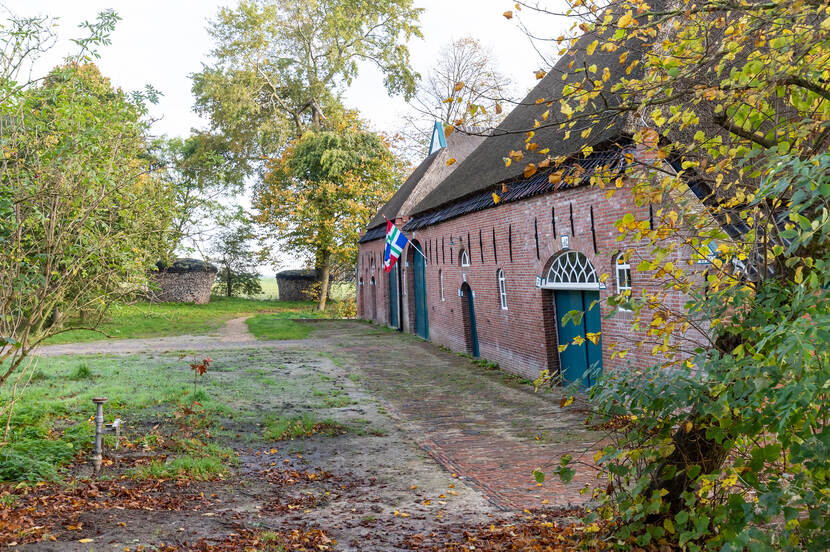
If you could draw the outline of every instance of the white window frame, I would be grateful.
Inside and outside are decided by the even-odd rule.
[[[503,269],[498,269],[497,273],[497,277],[499,289],[500,305],[502,310],[508,310],[507,302],[506,287],[506,282],[505,275]]]
[[[617,293],[620,294],[626,291],[632,291],[632,286],[631,267],[629,262],[621,255],[617,255],[614,260]],[[620,279],[621,271],[624,275],[627,271],[627,278]],[[627,281],[627,285],[623,285],[623,280]]]
[[[467,254],[466,249],[462,249],[461,251],[460,264],[461,267],[469,267],[470,265],[470,261],[468,253]]]
[[[444,279],[444,277],[443,273],[441,269],[439,269],[439,277],[440,287],[441,301],[445,301]]]

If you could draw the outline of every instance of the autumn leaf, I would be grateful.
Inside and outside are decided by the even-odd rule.
[[[495,110],[496,114],[501,114],[503,110],[502,106],[500,103],[496,103],[495,106]]]
[[[456,163],[456,159],[454,158],[450,158],[446,161],[446,165],[449,166],[450,166]]]
[[[525,178],[529,178],[533,176],[537,171],[537,166],[533,163],[529,163],[525,168],[523,173]]]
[[[513,18],[513,12],[511,11],[505,11],[503,14],[504,17],[509,20]]]
[[[453,126],[451,125],[445,125],[444,130],[445,138],[450,136],[454,131],[455,130]]]
[[[504,183],[502,185],[502,194],[507,193],[508,189],[507,185],[508,184]]]
[[[464,88],[464,82],[462,81],[460,81],[456,83],[454,87],[454,91],[458,92]]]
[[[629,26],[634,22],[631,10],[629,10],[619,19],[617,25],[621,28],[625,28]]]
[[[546,75],[546,71],[543,70],[539,70],[535,72],[536,79],[539,80],[543,79]]]
[[[493,192],[492,195],[492,197],[494,204],[498,204],[501,200],[500,196],[497,193]]]

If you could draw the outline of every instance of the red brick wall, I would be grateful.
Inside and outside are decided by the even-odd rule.
[[[460,352],[469,352],[469,341],[465,334],[464,301],[457,293],[466,280],[474,292],[480,357],[500,363],[501,368],[534,379],[542,369],[558,370],[557,335],[552,291],[535,288],[536,275],[545,277],[553,257],[562,252],[561,235],[569,235],[569,249],[585,254],[599,274],[608,273],[607,289],[600,290],[603,349],[603,369],[607,371],[626,366],[644,367],[655,363],[652,347],[643,333],[632,328],[633,314],[619,313],[611,318],[604,318],[612,309],[605,303],[608,297],[616,293],[616,275],[612,268],[615,252],[630,246],[616,240],[620,233],[613,224],[629,211],[640,220],[649,218],[649,208],[635,206],[627,189],[620,190],[609,200],[604,190],[592,186],[564,190],[513,203],[508,203],[415,231],[408,236],[419,241],[429,260],[426,269],[430,340]],[[404,266],[405,292],[403,313],[404,331],[414,332],[414,305],[412,260],[415,253],[408,246]],[[360,246],[358,273],[366,285],[372,276],[371,259],[374,254],[376,268],[382,264],[383,240],[377,240]],[[648,255],[649,247],[641,247],[632,262],[633,295],[661,288],[663,283],[633,269]],[[378,287],[378,323],[388,323],[388,282],[384,271],[374,272]],[[503,269],[506,278],[507,310],[500,308],[497,269]],[[667,303],[681,312],[687,297],[681,293],[670,292]],[[611,343],[630,351],[624,359],[611,359]],[[470,258],[470,267],[460,267],[459,251],[465,248]],[[444,278],[444,300],[441,299],[439,270]],[[369,309],[360,309],[364,319],[372,316]],[[555,212],[556,238],[553,234],[552,208]],[[594,235],[591,230],[591,209],[593,209]]]

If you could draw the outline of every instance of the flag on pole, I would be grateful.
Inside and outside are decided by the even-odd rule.
[[[404,248],[408,242],[408,238],[402,233],[392,221],[387,220],[387,225],[386,240],[384,258],[384,270],[389,273],[401,254]]]

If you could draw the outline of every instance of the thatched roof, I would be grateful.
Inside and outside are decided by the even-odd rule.
[[[172,273],[209,272],[217,273],[218,269],[215,265],[203,260],[187,258],[178,258],[169,263],[160,260],[156,265],[159,272]]]
[[[485,138],[481,134],[484,129],[474,128],[461,128],[447,138],[447,146],[435,152],[426,158],[411,174],[395,194],[379,211],[367,226],[367,231],[360,239],[361,243],[381,238],[385,235],[386,218],[392,220],[409,214],[412,208],[445,180],[459,165]],[[455,159],[455,163],[447,164],[450,158]]]
[[[600,71],[606,66],[610,70],[610,82],[639,75],[636,69],[627,76],[626,69],[633,60],[640,58],[649,47],[638,40],[629,41],[625,48],[631,52],[624,64],[619,63],[622,48],[614,52],[605,52],[598,48],[590,55],[586,51],[598,36],[592,32],[581,36],[574,45],[555,65],[527,96],[461,165],[411,211],[412,215],[429,211],[490,188],[499,183],[520,177],[527,162],[539,162],[548,155],[555,158],[580,152],[585,145],[607,145],[626,135],[626,117],[609,110],[597,118],[580,120],[572,127],[561,128],[550,121],[563,121],[559,101],[568,83],[581,82],[585,77],[585,71],[575,71],[595,64]],[[619,98],[613,93],[606,91],[593,100],[597,108],[586,107],[588,113],[603,111],[599,106],[619,104]],[[531,141],[538,144],[538,149],[550,148],[546,156],[526,150],[526,131],[536,132]],[[511,150],[522,151],[525,155],[523,162],[514,162],[506,168],[504,159]],[[592,128],[590,135],[584,139],[580,133],[587,128]],[[536,120],[543,124],[534,130]],[[546,122],[543,115],[546,111],[550,112]],[[566,140],[567,129],[570,133]]]

